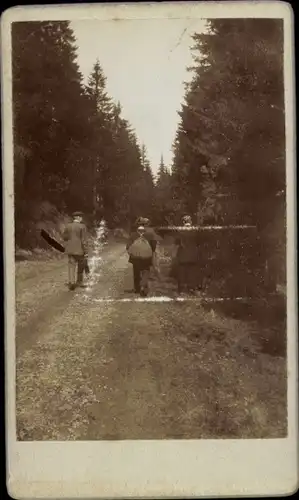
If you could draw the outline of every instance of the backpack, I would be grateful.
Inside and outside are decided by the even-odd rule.
[[[153,254],[151,246],[147,239],[144,236],[140,235],[131,245],[128,249],[128,252],[131,257],[136,258],[147,259],[151,258]]]

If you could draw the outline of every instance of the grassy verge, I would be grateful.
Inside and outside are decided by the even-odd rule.
[[[108,307],[90,306],[69,308],[65,315],[53,319],[47,336],[18,361],[18,432],[21,439],[192,439],[284,438],[287,432],[286,381],[286,359],[282,356],[272,356],[262,352],[258,337],[264,333],[261,329],[242,321],[226,318],[221,314],[205,310],[197,304],[131,304]]]

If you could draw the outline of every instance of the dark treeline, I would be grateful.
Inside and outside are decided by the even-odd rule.
[[[123,117],[120,103],[114,103],[106,91],[106,79],[99,62],[96,62],[85,86],[76,61],[75,37],[68,22],[26,22],[13,24],[12,33],[13,61],[13,103],[16,243],[21,246],[35,245],[36,222],[45,216],[45,206],[59,213],[70,213],[74,210],[83,210],[91,223],[104,216],[110,226],[126,226],[142,213],[147,213],[153,198],[153,179],[145,148],[138,145],[136,136],[130,125]]]
[[[284,255],[285,173],[284,88],[283,77],[283,24],[281,20],[258,19],[226,19],[209,21],[206,34],[194,34],[192,78],[186,89],[180,115],[180,121],[173,147],[174,157],[172,165],[166,167],[162,157],[155,184],[144,146],[140,146],[130,125],[122,116],[121,104],[113,102],[106,90],[106,80],[99,61],[95,62],[88,84],[84,85],[76,60],[75,38],[68,22],[38,22],[14,23],[12,32],[13,50],[13,74],[16,240],[20,244],[26,244],[30,224],[34,224],[42,203],[46,200],[60,211],[69,213],[74,209],[81,209],[94,221],[104,216],[111,227],[127,227],[139,215],[149,216],[155,224],[178,223],[184,214],[191,214],[196,224],[257,224],[265,236],[262,242],[266,257],[280,243]]]
[[[259,234],[260,241],[255,250],[264,262],[273,260],[272,278],[284,281],[285,257],[285,130],[283,56],[283,21],[270,19],[225,19],[209,21],[207,33],[194,35],[192,76],[191,82],[187,84],[184,102],[180,114],[180,121],[173,147],[174,158],[170,180],[171,186],[171,197],[163,197],[164,221],[179,222],[183,214],[191,214],[195,223],[203,224],[249,224],[258,226],[258,232],[244,233],[245,252],[250,253],[250,249]],[[233,239],[235,233],[225,235],[224,240]],[[225,240],[219,244],[225,254]],[[164,181],[165,176],[160,168]]]
[[[172,212],[176,219],[184,213],[190,213],[199,223],[222,222],[266,225],[273,217],[273,211],[284,205],[285,169],[284,95],[283,72],[283,23],[279,20],[258,19],[210,20],[207,34],[194,34],[193,56],[192,79],[186,86],[185,102],[180,113],[180,122],[174,144],[174,158],[172,172]],[[171,209],[168,205],[168,216]]]

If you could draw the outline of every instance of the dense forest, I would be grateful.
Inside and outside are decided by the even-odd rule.
[[[174,146],[173,187],[176,203],[173,209],[197,214],[199,221],[223,220],[264,225],[270,221],[274,211],[284,202],[285,168],[284,97],[283,70],[283,21],[262,19],[211,20],[208,34],[194,34],[194,67],[190,68],[193,78],[186,91],[185,101],[180,114],[181,120]]]
[[[151,170],[147,159],[145,146],[140,146],[130,124],[123,117],[120,103],[113,102],[106,90],[106,80],[99,61],[96,62],[85,86],[76,61],[75,37],[68,22],[26,22],[13,24],[12,36],[13,46],[13,87],[15,199],[16,243],[25,246],[33,243],[36,222],[44,217],[48,217],[51,210],[69,214],[74,210],[83,210],[91,224],[104,216],[110,226],[125,226],[142,213],[146,213],[152,202],[154,184]]]
[[[267,268],[267,278],[270,288],[277,282],[285,282],[286,207],[285,190],[285,133],[283,51],[283,21],[270,19],[221,19],[210,20],[207,34],[194,34],[192,79],[186,86],[185,98],[180,113],[180,121],[173,147],[174,155],[171,178],[172,188],[172,200],[167,206],[167,213],[177,222],[183,213],[190,213],[198,224],[250,224],[257,227],[257,231],[244,233],[243,240],[239,242],[239,250],[244,245],[244,253]],[[236,239],[235,233],[226,233],[219,244],[223,255],[226,250],[226,240]],[[240,260],[240,250],[235,254],[235,261]],[[262,271],[260,280],[265,281],[265,276]],[[255,262],[253,269],[258,270]]]
[[[284,88],[283,79],[283,24],[281,20],[255,19],[215,19],[208,22],[209,30],[204,34],[194,34],[192,51],[194,62],[179,115],[180,120],[173,146],[173,165],[165,165],[162,156],[155,181],[145,146],[140,144],[130,124],[122,115],[121,103],[117,103],[107,94],[105,77],[100,61],[96,61],[86,86],[76,62],[76,40],[68,22],[36,22],[14,23],[12,31],[13,59],[14,152],[16,241],[22,247],[30,244],[36,221],[43,217],[44,206],[50,206],[62,213],[69,213],[74,209],[83,209],[91,223],[104,216],[111,227],[127,227],[140,214],[149,216],[155,224],[177,223],[186,212],[199,224],[255,224],[265,233],[264,246],[273,250],[273,245],[284,249],[285,174]]]

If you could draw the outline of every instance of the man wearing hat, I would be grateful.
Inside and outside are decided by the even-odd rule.
[[[187,215],[186,215],[182,218],[183,226],[186,227],[191,227],[192,225],[192,220],[191,216]]]
[[[135,225],[137,229],[140,226],[144,227],[146,232],[146,236],[148,240],[149,240],[152,247],[154,253],[155,253],[158,240],[160,239],[151,225],[151,223],[150,219],[143,217],[139,217],[136,222]]]
[[[189,215],[185,215],[182,219],[183,224],[182,231],[180,231],[178,236],[175,241],[178,248],[175,261],[178,290],[179,293],[186,291],[193,294],[198,287],[197,280],[198,282],[199,254],[199,249],[197,243],[197,232],[193,230],[192,219]]]
[[[131,234],[126,247],[129,254],[129,261],[133,266],[134,291],[142,296],[146,296],[148,293],[148,288],[149,274],[152,263],[153,255],[153,249],[152,242],[144,226],[139,226],[136,232]],[[133,250],[134,244],[135,248]]]
[[[72,222],[68,223],[64,231],[63,238],[65,242],[65,250],[68,255],[68,266],[69,288],[70,290],[74,290],[78,286],[83,286],[84,259],[87,251],[87,230],[86,226],[83,222],[83,216],[82,212],[74,212]],[[76,269],[77,271],[77,277],[76,274]]]

